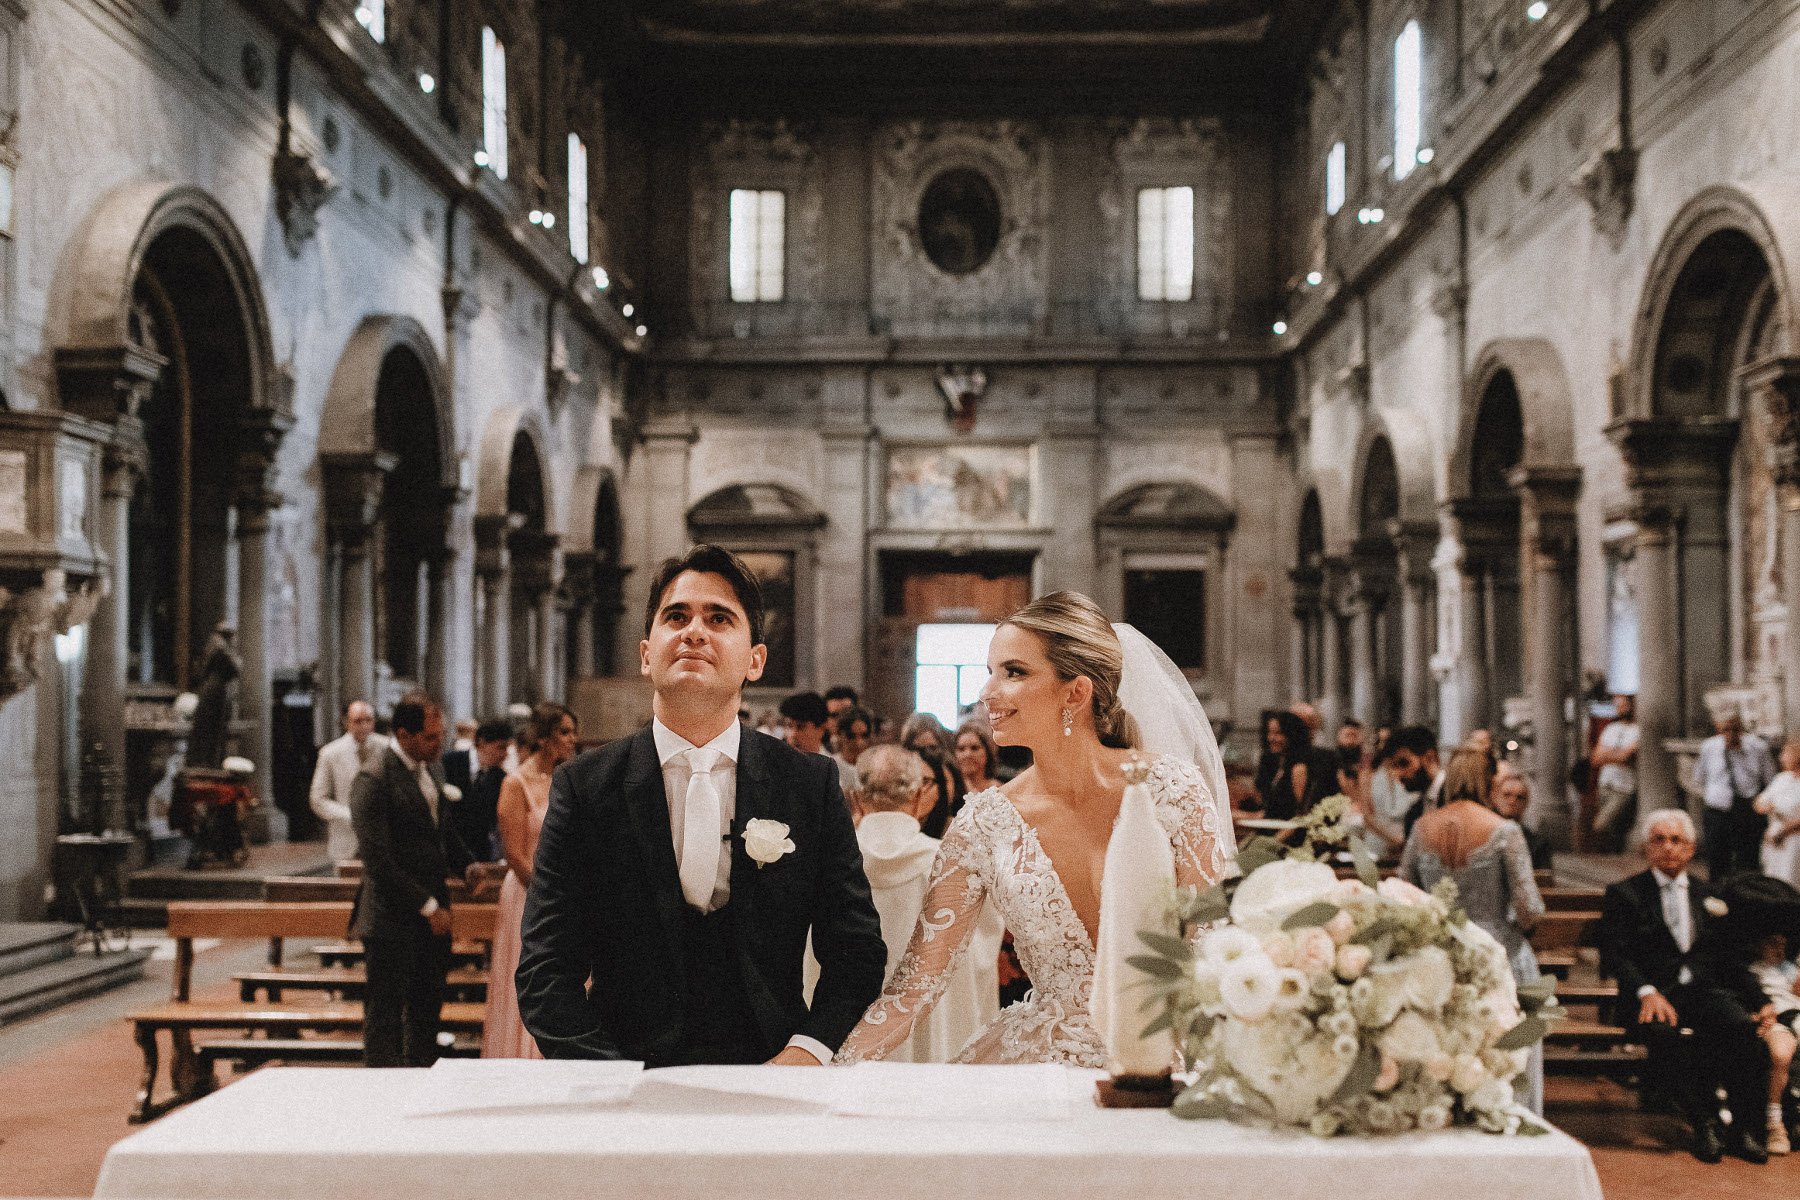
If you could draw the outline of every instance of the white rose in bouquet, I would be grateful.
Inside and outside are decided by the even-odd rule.
[[[1320,975],[1332,969],[1337,955],[1337,946],[1330,933],[1323,928],[1315,927],[1299,931],[1294,937],[1293,966],[1307,975]]]
[[[1218,974],[1221,1002],[1229,1015],[1250,1023],[1260,1022],[1269,1015],[1277,999],[1281,983],[1281,972],[1266,956],[1259,953],[1239,955],[1224,966]]]
[[[1407,964],[1403,961],[1392,961],[1371,967],[1351,988],[1352,1008],[1362,1026],[1380,1028],[1392,1023],[1405,1005],[1407,994]]]
[[[1407,999],[1412,1006],[1423,1012],[1434,1015],[1441,1011],[1450,998],[1455,982],[1454,967],[1447,952],[1436,946],[1426,946],[1407,957]]]
[[[1422,907],[1430,905],[1433,899],[1431,895],[1396,875],[1380,881],[1378,891],[1382,897],[1409,907]]]
[[[1426,1063],[1440,1056],[1442,1049],[1434,1024],[1416,1012],[1408,1010],[1401,1013],[1380,1036],[1377,1043],[1381,1049],[1403,1063]]]
[[[1321,1104],[1337,1090],[1355,1060],[1335,1053],[1332,1039],[1316,1033],[1305,1036],[1311,1025],[1302,1016],[1294,1015],[1284,1019],[1259,1022],[1226,1021],[1222,1026],[1221,1047],[1225,1058],[1238,1077],[1268,1100],[1278,1121],[1287,1125],[1309,1121]]]
[[[1238,887],[1229,907],[1232,923],[1262,938],[1276,933],[1284,920],[1307,905],[1327,898],[1338,882],[1334,870],[1325,863],[1281,859],[1254,870]]]
[[[1246,930],[1233,926],[1225,926],[1206,933],[1202,948],[1203,959],[1217,970],[1222,968],[1244,955],[1263,955],[1262,943],[1259,938]]]

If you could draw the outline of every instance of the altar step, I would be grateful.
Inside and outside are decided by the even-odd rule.
[[[30,923],[26,924],[0,924],[0,1025],[51,1009],[65,1003],[141,979],[150,951],[144,949],[113,951],[97,955],[76,949],[76,939],[83,933],[80,926],[62,923]]]

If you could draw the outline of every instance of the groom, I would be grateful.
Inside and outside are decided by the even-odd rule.
[[[887,954],[834,763],[739,725],[742,685],[761,676],[766,658],[760,585],[744,564],[724,549],[703,545],[664,563],[651,585],[640,669],[654,682],[654,722],[639,733],[578,757],[555,772],[524,917],[516,993],[524,1023],[547,1058],[639,1058],[651,1067],[705,1063],[826,1063],[881,989]],[[810,1011],[802,997],[802,968],[809,929],[821,972]]]

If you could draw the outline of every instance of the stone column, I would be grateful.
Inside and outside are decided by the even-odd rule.
[[[448,648],[452,630],[451,625],[454,605],[456,557],[454,551],[446,550],[427,560],[427,585],[429,600],[428,626],[425,636],[423,686],[439,703],[449,706]]]
[[[1783,709],[1782,727],[1789,732],[1800,728],[1800,357],[1782,356],[1753,365],[1742,377],[1749,394],[1760,400],[1768,418],[1771,468],[1780,492],[1779,515],[1780,523],[1783,603],[1789,616],[1782,645]]]
[[[1226,631],[1224,666],[1232,672],[1232,721],[1240,730],[1252,722],[1258,712],[1281,704],[1283,544],[1290,533],[1279,489],[1254,486],[1237,491],[1234,526],[1218,533],[1219,554],[1214,558],[1229,569],[1217,574],[1224,584],[1213,592],[1219,599],[1209,606]],[[1290,470],[1281,450],[1281,434],[1273,429],[1240,432],[1230,438],[1233,472],[1238,479],[1258,480],[1281,478]]]
[[[504,715],[510,694],[511,621],[510,598],[512,587],[510,554],[507,546],[510,518],[501,515],[477,517],[476,522],[476,572],[481,593],[481,619],[477,634],[482,686],[480,706],[484,716]]]
[[[267,656],[266,601],[269,584],[266,555],[269,513],[281,505],[282,497],[272,486],[280,443],[295,421],[286,402],[289,380],[281,380],[280,401],[275,407],[250,411],[240,419],[235,503],[239,590],[236,644],[244,663],[238,689],[240,715],[254,726],[249,756],[255,764],[255,787],[268,820],[271,840],[286,841],[285,815],[273,803],[271,690],[272,678]]]
[[[539,694],[546,700],[562,701],[563,693],[560,678],[560,657],[557,653],[557,630],[561,615],[556,588],[550,587],[538,594],[538,646]]]
[[[374,702],[374,593],[369,543],[376,532],[380,502],[385,480],[399,460],[391,453],[379,452],[321,455],[328,533],[342,548],[342,589],[339,599],[339,703],[341,707],[359,699]]]
[[[1640,734],[1637,768],[1640,830],[1647,813],[1662,808],[1687,806],[1679,784],[1676,758],[1666,747],[1666,742],[1685,732],[1681,712],[1681,679],[1675,641],[1679,627],[1676,601],[1675,566],[1677,541],[1675,515],[1667,510],[1639,510],[1636,546],[1640,640],[1639,688],[1635,708]]]
[[[871,647],[868,638],[868,590],[865,584],[869,494],[868,473],[873,430],[861,420],[863,376],[859,371],[855,378],[832,383],[829,393],[844,419],[823,428],[826,523],[816,531],[817,561],[815,595],[819,617],[814,621],[816,685],[844,684],[863,690],[865,683],[865,658]]]
[[[572,552],[565,554],[561,592],[566,606],[567,634],[573,641],[574,670],[578,678],[592,677],[595,673],[594,611],[595,601],[595,555],[591,552]]]
[[[1290,572],[1291,594],[1293,598],[1290,643],[1290,676],[1289,703],[1317,700],[1311,694],[1312,664],[1319,651],[1317,629],[1320,589],[1320,577],[1317,568],[1304,566]]]
[[[124,769],[126,749],[124,702],[130,635],[128,614],[130,541],[129,536],[130,500],[148,462],[140,423],[134,418],[122,418],[113,426],[113,436],[102,452],[101,500],[96,518],[95,543],[106,557],[110,572],[109,587],[102,593],[90,621],[84,684],[81,691],[83,745],[101,745],[113,767]]]
[[[1350,709],[1346,716],[1355,716],[1366,723],[1375,720],[1376,671],[1373,623],[1375,605],[1363,582],[1359,579],[1353,584],[1345,606],[1349,628],[1351,678],[1350,683]],[[1323,736],[1335,737],[1338,720],[1334,719],[1323,729]]]
[[[1569,751],[1565,703],[1574,685],[1569,624],[1566,615],[1566,577],[1574,563],[1576,543],[1576,504],[1581,478],[1579,467],[1516,467],[1508,480],[1521,497],[1521,565],[1532,581],[1526,591],[1531,608],[1523,614],[1527,693],[1531,701],[1534,745],[1533,813],[1537,829],[1558,849],[1573,849],[1576,814],[1566,785]]]
[[[1324,580],[1321,590],[1319,649],[1322,661],[1322,695],[1319,700],[1322,729],[1333,730],[1341,723],[1344,712],[1343,654],[1341,644],[1341,622],[1338,603],[1340,569],[1328,563],[1324,569]]]
[[[1397,585],[1400,607],[1400,673],[1401,695],[1399,718],[1400,724],[1424,724],[1430,720],[1430,662],[1431,656],[1430,597],[1433,580],[1431,564],[1435,531],[1395,520],[1390,525],[1397,557]]]

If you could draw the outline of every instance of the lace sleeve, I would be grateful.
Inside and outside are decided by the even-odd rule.
[[[1175,853],[1177,883],[1205,890],[1224,876],[1226,861],[1219,828],[1218,808],[1202,775],[1196,767],[1164,755],[1153,767],[1151,781],[1156,796],[1159,820],[1168,834]]]
[[[916,1021],[924,1017],[945,991],[979,925],[987,888],[979,868],[979,850],[974,835],[973,816],[978,804],[970,803],[951,822],[937,856],[917,924],[907,948],[886,987],[846,1038],[833,1063],[845,1064],[884,1059],[907,1041]]]
[[[1514,922],[1519,929],[1528,933],[1535,927],[1545,910],[1545,905],[1536,885],[1535,874],[1528,846],[1520,827],[1509,821],[1503,828],[1502,851],[1511,899]]]

